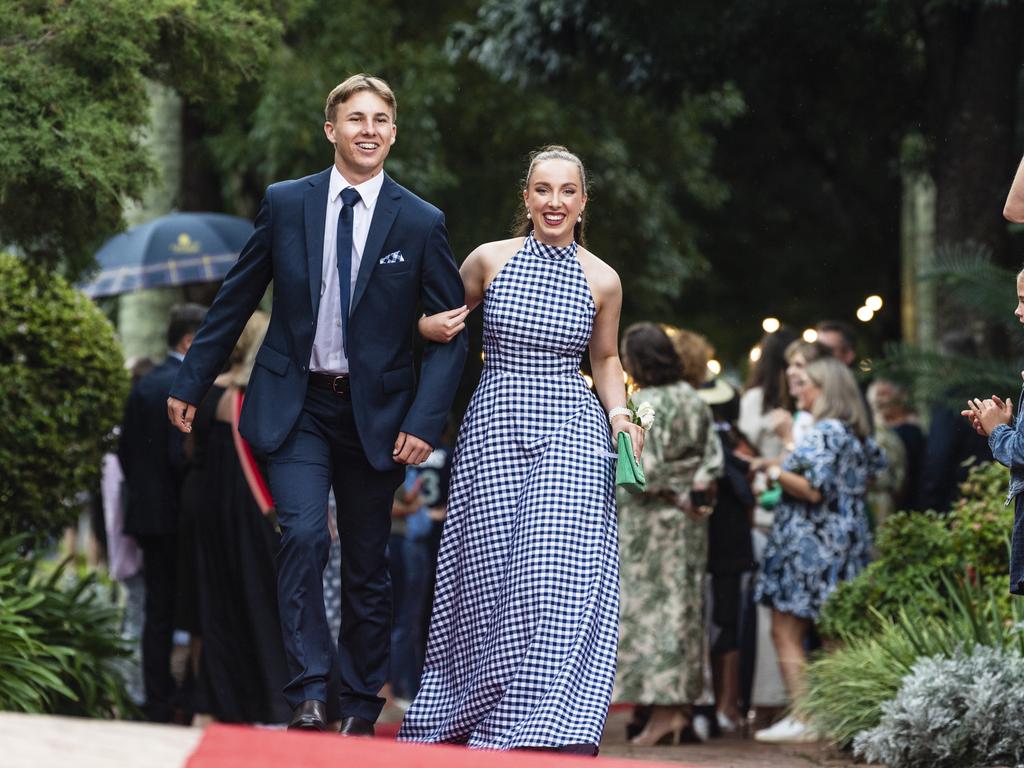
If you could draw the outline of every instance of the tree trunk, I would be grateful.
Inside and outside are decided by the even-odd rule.
[[[1000,212],[1014,171],[1013,147],[1024,20],[1024,6],[1017,0],[1001,4],[977,0],[971,3],[929,3],[919,17],[926,49],[928,134],[933,137],[932,174],[936,184],[936,246],[972,241],[990,246],[998,263],[1008,264],[1007,231]]]

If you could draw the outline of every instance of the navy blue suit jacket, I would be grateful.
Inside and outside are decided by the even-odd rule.
[[[185,466],[184,451],[184,435],[172,426],[167,417],[166,398],[182,362],[169,354],[164,362],[142,377],[133,387],[126,405],[118,449],[119,458],[125,477],[125,533],[136,536],[173,534],[177,531],[181,486]]]
[[[429,314],[464,304],[463,284],[450,250],[442,212],[385,176],[368,233],[352,298],[348,335],[351,396],[358,432],[368,460],[380,471],[396,468],[391,455],[399,431],[410,434],[436,446],[459,383],[467,349],[464,333],[449,344],[426,343],[417,387],[412,345],[420,306]],[[228,273],[188,353],[169,394],[188,403],[198,404],[219,372],[270,281],[274,282],[271,320],[248,386],[239,429],[255,450],[271,455],[284,441],[296,423],[304,403],[320,299],[324,233],[330,168],[305,178],[270,185],[255,220],[255,231]],[[400,250],[404,260],[380,265],[380,258]]]

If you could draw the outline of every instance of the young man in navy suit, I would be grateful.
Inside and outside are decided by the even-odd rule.
[[[269,186],[255,222],[255,231],[220,289],[171,389],[167,411],[174,426],[189,432],[196,408],[272,279],[273,314],[246,393],[239,429],[254,449],[268,456],[269,480],[282,533],[278,562],[278,598],[291,678],[284,692],[294,712],[290,728],[322,730],[336,707],[344,735],[370,735],[384,702],[377,694],[388,678],[391,592],[386,553],[393,495],[404,476],[404,465],[420,464],[437,444],[461,374],[467,347],[464,336],[451,345],[427,343],[417,381],[413,363],[413,338],[419,306],[428,314],[463,304],[463,286],[449,246],[442,213],[390,179],[382,167],[397,134],[395,96],[384,81],[360,73],[339,84],[327,98],[324,130],[335,151],[333,167],[311,176]],[[327,495],[334,486],[342,551],[342,626],[336,650],[326,622],[321,578],[328,560]]]

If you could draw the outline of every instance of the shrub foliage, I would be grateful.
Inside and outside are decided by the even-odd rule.
[[[10,255],[0,253],[0,538],[23,532],[37,539],[60,530],[76,518],[71,501],[97,481],[105,440],[121,416],[128,385],[122,354],[109,321],[84,295],[70,287],[60,276],[42,271]]]
[[[120,612],[102,599],[100,586],[94,573],[70,585],[65,563],[44,578],[38,560],[21,556],[18,551],[22,538],[17,537],[0,542],[0,670],[0,710],[106,717],[129,713],[133,708],[126,695],[118,663],[130,653],[120,638]]]
[[[1004,606],[1008,604],[1008,538],[1013,522],[1013,507],[1004,505],[1008,471],[998,464],[984,464],[972,470],[962,489],[962,496],[948,515],[916,512],[902,512],[887,519],[879,529],[876,542],[878,557],[855,579],[841,584],[825,603],[820,620],[820,630],[829,637],[865,636],[877,632],[878,625],[872,614],[873,609],[890,618],[895,618],[903,605],[914,604],[926,614],[938,614],[945,610],[945,596],[939,592],[921,593],[921,582],[940,584],[944,578],[969,579],[984,585],[993,584]]]
[[[795,705],[796,712],[814,722],[820,732],[839,744],[848,744],[855,735],[880,724],[885,703],[895,698],[907,675],[912,674],[917,659],[934,657],[953,658],[964,651],[981,647],[996,648],[1009,654],[1024,655],[1024,637],[1021,633],[1024,619],[1024,601],[1004,602],[1005,585],[991,583],[983,587],[965,580],[956,581],[945,577],[937,584],[927,580],[914,585],[921,600],[901,607],[894,618],[889,618],[876,611],[869,611],[874,621],[874,632],[868,635],[846,636],[838,647],[814,660],[807,668],[806,689]],[[934,613],[931,607],[937,604],[944,606],[941,614]]]
[[[881,721],[877,726],[858,735],[854,741],[855,752],[872,763],[883,763],[892,768],[957,768],[971,766],[1019,765],[1024,759],[1024,735],[1019,726],[1020,713],[1024,710],[1024,659],[1017,652],[977,645],[971,653],[957,652],[951,657],[939,656],[919,659],[903,682],[895,698],[883,705]]]

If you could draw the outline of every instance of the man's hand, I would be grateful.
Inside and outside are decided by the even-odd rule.
[[[418,465],[427,459],[433,450],[429,444],[415,436],[402,432],[396,440],[392,456],[394,461],[400,464],[413,465]]]
[[[1013,409],[1012,401],[1008,398],[1005,402],[994,394],[990,399],[982,400],[978,398],[968,401],[970,411],[965,411],[961,413],[970,420],[972,425],[979,434],[987,437],[998,426],[1002,424],[1010,425],[1012,419]]]
[[[192,425],[196,410],[195,406],[173,397],[168,397],[167,402],[168,417],[172,425],[184,433],[191,433]]]

